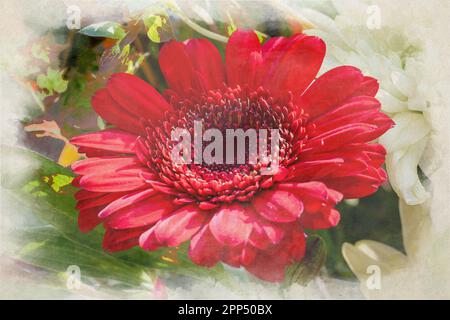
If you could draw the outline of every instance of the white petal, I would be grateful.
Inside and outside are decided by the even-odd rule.
[[[393,188],[399,196],[401,198],[409,205],[414,205],[422,203],[428,199],[429,195],[420,181],[417,170],[419,161],[422,155],[428,140],[428,135],[417,143],[412,145],[407,148],[390,153],[389,152],[386,158],[386,166],[388,173],[390,182]]]
[[[381,102],[382,108],[383,111],[389,113],[395,113],[408,110],[407,109],[407,104],[403,101],[395,97],[386,91],[382,89],[380,89],[377,94],[376,98]]]
[[[368,276],[367,269],[370,265],[378,265],[377,261],[371,258],[364,253],[353,245],[348,243],[344,243],[342,247],[342,255],[352,271],[355,275],[361,282],[366,280]]]
[[[353,245],[345,242],[342,247],[342,253],[344,258],[352,271],[360,281],[364,281],[372,274],[368,271],[368,267],[372,266],[376,266],[380,268],[383,274],[388,274],[392,272],[406,267],[408,262],[407,258],[404,254],[397,250],[381,243],[370,240],[362,240]]]
[[[361,240],[356,243],[355,246],[357,248],[368,256],[374,260],[378,261],[383,264],[387,265],[391,269],[395,269],[404,267],[407,263],[407,259],[405,255],[401,252],[393,248],[382,243],[371,240]]]
[[[395,249],[378,242],[367,240],[362,240],[353,245],[346,243],[342,246],[342,255],[352,271],[360,281],[360,289],[366,297],[377,299],[385,297],[386,293],[391,293],[393,289],[395,290],[398,276],[409,267],[408,261],[407,257]],[[380,282],[378,288],[373,288],[374,280],[377,275]],[[378,268],[379,272],[377,274],[375,268]]]
[[[384,146],[389,153],[404,149],[414,144],[427,135],[431,130],[429,125],[426,121],[422,114],[411,112],[403,112],[395,115],[393,119],[395,123],[395,127],[385,133],[379,140]]]
[[[429,214],[429,210],[427,205],[423,204],[411,206],[404,201],[400,199],[399,206],[402,228],[402,235],[404,247],[409,258],[414,259],[420,255],[420,249],[429,237],[431,229],[431,218]]]
[[[365,25],[367,18],[367,13],[366,15],[368,5],[361,1],[355,0],[332,0],[332,3],[338,12],[338,13],[349,17],[356,23],[363,25]]]
[[[317,28],[326,32],[339,33],[338,29],[336,27],[334,20],[328,16],[318,11],[312,9],[306,8],[302,9],[302,13],[305,17],[307,19],[314,24]]]
[[[406,96],[408,96],[413,95],[416,89],[416,82],[411,78],[404,73],[399,71],[395,71],[391,73],[391,79],[395,86]]]

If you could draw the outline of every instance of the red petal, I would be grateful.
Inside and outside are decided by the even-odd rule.
[[[246,213],[246,209],[240,204],[233,204],[228,206],[224,206],[216,213],[214,215],[209,224],[210,230],[217,240],[224,245],[235,246],[240,244],[247,240],[252,230],[252,225],[253,221],[251,221],[249,214]]]
[[[333,69],[325,73],[316,80],[308,89],[304,94],[299,97],[296,103],[303,108],[310,116],[312,118],[324,113],[343,102],[348,98],[360,87],[363,80],[363,76],[360,70],[356,68],[348,66],[342,66]]]
[[[83,200],[79,200],[76,206],[77,209],[80,210],[87,209],[95,207],[102,206],[106,205],[118,199],[122,196],[126,194],[127,193],[120,193],[114,192],[116,193],[100,193],[100,196],[92,198],[85,199]]]
[[[285,270],[288,263],[287,263],[285,259],[281,259],[280,255],[275,253],[271,253],[264,251],[258,251],[258,252],[251,263],[246,265],[245,267],[248,271],[256,276],[261,279],[272,282],[280,282],[284,280],[285,276]]]
[[[308,161],[333,159],[338,157],[344,160],[348,159],[355,160],[362,160],[369,166],[379,167],[384,163],[386,152],[382,145],[373,143],[369,144],[365,143],[356,143],[354,144],[349,144],[342,147],[337,150],[332,150],[324,152],[320,152],[320,150],[311,150],[302,153],[301,160],[304,161]]]
[[[189,251],[189,255],[191,259],[194,263],[208,267],[214,266],[220,259],[222,250],[222,246],[215,238],[212,234],[208,225],[205,225],[203,229],[194,236],[191,241]]]
[[[300,94],[307,88],[314,79],[321,66],[325,53],[326,48],[324,42],[319,38],[311,36],[301,36],[296,38],[287,45],[282,47],[280,55],[275,64],[271,66],[270,77],[265,76],[264,87],[269,88],[274,95],[284,98],[289,91],[295,95]]]
[[[352,123],[364,123],[362,122],[370,123],[372,119],[380,113],[381,104],[378,100],[372,97],[356,97],[348,100],[343,104],[338,107],[334,108],[315,119],[312,122],[309,126],[314,128],[313,133],[310,133],[310,137],[314,137],[342,126]]]
[[[76,173],[82,175],[90,174],[95,173],[99,174],[102,173],[114,172],[122,170],[132,169],[140,166],[140,163],[136,157],[100,157],[98,158],[90,158],[78,161],[72,164],[71,169]]]
[[[203,226],[206,219],[206,215],[198,210],[198,208],[194,205],[188,205],[179,209],[163,219],[155,225],[154,230],[156,238],[160,245],[165,246],[176,246],[192,238],[199,230]]]
[[[162,72],[170,88],[179,94],[188,98],[192,91],[197,92],[203,92],[202,85],[197,73],[195,71],[194,66],[189,56],[183,43],[175,41],[170,41],[161,48],[159,55],[159,64]]]
[[[240,261],[243,266],[246,266],[252,263],[256,257],[257,253],[258,250],[254,247],[250,245],[246,245],[242,250],[241,254]]]
[[[263,280],[274,282],[280,282],[284,280],[286,267],[294,261],[300,261],[303,257],[305,253],[306,245],[305,237],[302,230],[296,225],[293,226],[298,228],[293,228],[289,236],[284,239],[281,243],[266,250],[262,251],[258,250],[256,255],[251,263],[244,266],[247,270]]]
[[[141,167],[139,161],[134,157],[105,157],[101,158],[91,158],[79,161],[73,164],[72,168],[77,174],[81,174],[82,176],[76,178],[77,180],[74,185],[93,192],[118,192],[135,190],[146,186],[145,180],[141,178],[141,174],[147,169]]]
[[[310,161],[305,161],[297,163],[290,167],[291,171],[289,175],[289,180],[294,179],[295,182],[297,179],[301,179],[301,181],[309,180],[316,176],[323,176],[329,174],[335,170],[338,166],[343,164],[345,161],[341,158],[334,158],[322,160],[321,159]]]
[[[119,210],[110,216],[106,222],[108,226],[113,229],[122,229],[133,228],[152,225],[158,221],[164,216],[172,212],[176,208],[170,197],[163,195],[157,195],[142,201],[126,207],[123,209]]]
[[[367,142],[371,141],[378,137],[383,133],[389,129],[385,127],[380,127],[377,125],[365,123],[350,123],[319,135],[312,138],[306,142],[305,151],[314,150],[317,152],[323,152],[337,149],[347,144]]]
[[[132,205],[150,197],[156,193],[153,189],[144,189],[146,190],[141,190],[133,193],[129,193],[121,197],[109,202],[109,203],[99,214],[100,217],[104,218],[119,210]]]
[[[305,209],[300,219],[300,223],[303,228],[314,229],[323,229],[333,227],[337,225],[340,217],[339,212],[334,209],[335,205],[342,200],[342,194],[334,190],[328,188],[324,183],[313,181],[314,182],[300,183],[284,183],[279,185],[279,188],[288,190],[296,194],[301,199],[304,204]]]
[[[148,230],[141,235],[139,239],[139,245],[142,249],[147,250],[155,250],[159,248],[159,243],[157,239],[156,238],[154,230],[154,226]]]
[[[128,112],[117,103],[113,99],[109,94],[107,88],[102,88],[104,89],[97,90],[93,96],[91,102],[92,106],[96,112],[98,114],[104,119],[108,122],[123,130],[137,134],[142,134],[144,131],[137,117],[133,115]]]
[[[303,204],[295,195],[287,191],[281,190],[269,190],[261,192],[258,196],[256,196],[253,202],[253,206],[258,213],[263,217],[271,221],[284,223],[289,222],[293,222],[299,218],[303,210]]]
[[[306,241],[305,236],[303,232],[303,230],[294,228],[291,235],[291,239],[288,241],[286,245],[288,250],[288,255],[291,259],[290,263],[291,262],[296,262],[300,261],[303,257],[305,253],[306,249]]]
[[[351,148],[356,148],[368,156],[369,160],[369,165],[375,167],[379,167],[383,164],[385,160],[386,152],[385,147],[380,144],[374,143],[372,144],[364,144],[360,146],[356,146],[356,145],[347,147],[347,150]]]
[[[116,156],[119,154],[116,152],[107,150],[103,150],[99,149],[81,146],[79,147],[78,148],[78,153],[82,154],[86,154],[84,155],[89,158],[94,157],[101,157]]]
[[[261,85],[272,78],[275,71],[278,63],[283,56],[288,46],[301,38],[307,36],[303,34],[296,34],[295,36],[289,37],[273,37],[269,39],[265,42],[261,48],[262,58],[261,66],[258,68],[255,82],[259,85]]]
[[[108,92],[115,102],[121,106],[125,110],[139,119],[140,118],[157,121],[163,117],[165,112],[172,110],[171,106],[153,87],[143,80],[136,76],[125,73],[117,73],[112,75],[108,82],[107,87]]]
[[[258,57],[261,53],[261,48],[259,40],[255,32],[251,31],[237,30],[231,35],[226,48],[226,67],[227,81],[229,86],[232,87],[239,85],[242,87],[253,84],[255,73],[258,66]]]
[[[72,180],[72,184],[71,182],[72,186],[73,186],[77,188],[81,188],[80,183],[79,183],[81,179],[81,176],[77,176]],[[93,194],[95,194],[94,192]]]
[[[338,191],[344,195],[344,198],[361,198],[369,195],[376,192],[379,186],[386,181],[387,177],[385,171],[381,168],[369,167],[367,171],[361,173],[354,176],[344,177],[340,178],[322,179],[323,182],[329,187],[333,189]]]
[[[85,189],[89,191],[98,192],[118,192],[129,191],[139,189],[148,185],[145,182],[140,176],[141,170],[136,169],[134,170],[127,170],[119,172],[112,172],[97,174],[94,173],[82,176],[79,182],[80,187]]]
[[[228,247],[224,247],[223,250],[221,260],[227,264],[233,267],[239,268],[241,264],[241,259],[243,250],[243,246],[241,244],[240,246]]]
[[[378,81],[374,78],[366,76],[363,80],[360,87],[351,95],[354,96],[370,96],[374,97],[378,91],[379,89],[379,85]]]
[[[84,232],[88,232],[90,231],[98,225],[102,220],[98,217],[98,213],[101,207],[92,207],[94,208],[84,209],[80,210],[78,217],[78,224],[80,231]]]
[[[292,166],[289,180],[298,181],[302,181],[319,180],[325,177],[339,177],[353,175],[362,172],[368,168],[368,164],[363,160],[352,158],[351,157],[347,158],[337,157],[342,155],[337,152],[334,154],[327,155],[332,158],[320,159],[322,158],[317,156],[318,160],[301,162]]]
[[[269,222],[265,219],[261,218],[257,218],[253,225],[252,231],[249,238],[249,243],[253,246],[259,249],[266,249],[269,245],[278,243],[284,238],[285,232],[282,225]]]
[[[202,86],[207,90],[220,88],[224,86],[225,80],[224,68],[221,56],[217,48],[209,41],[205,39],[191,39],[186,42],[186,51],[192,63],[194,69],[201,78],[203,84]]]
[[[107,251],[113,252],[118,251],[126,250],[138,245],[138,241],[140,236],[147,228],[140,228],[125,230],[112,230],[107,228],[104,236],[103,243],[103,248]]]
[[[323,183],[315,181],[310,182],[302,183],[283,183],[279,185],[279,188],[283,190],[288,190],[293,193],[294,193],[301,199],[303,203],[305,208],[304,213],[309,212],[315,212],[321,210],[325,206],[333,206],[342,200],[342,194],[333,190],[329,188]]]
[[[284,52],[284,48],[292,41],[294,41],[302,37],[307,36],[303,34],[296,34],[295,36],[289,37],[272,37],[265,41],[261,49],[264,60],[265,66],[270,67],[276,60],[276,58],[280,58]],[[266,65],[266,62],[270,62],[270,65]]]
[[[136,157],[140,160],[142,164],[146,164],[148,160],[147,160],[150,156],[149,151],[146,146],[143,138],[142,137],[138,137],[136,141],[135,148],[134,152],[135,150]]]
[[[314,153],[314,150],[302,154],[302,161],[290,167],[291,171],[287,180],[293,181],[323,180],[323,179],[353,176],[366,172],[369,167],[379,168],[384,163],[386,151],[383,146],[376,144],[371,144],[360,143],[345,145],[338,149],[326,152]]]
[[[340,220],[340,216],[339,212],[335,209],[329,208],[325,208],[320,211],[315,212],[310,214],[306,214],[301,217],[300,222],[303,228],[308,229],[317,230],[322,229],[326,229],[334,227],[338,224]]]
[[[107,194],[105,193],[100,193],[92,192],[85,190],[78,190],[75,194],[74,196],[76,200],[81,201],[79,200],[84,200],[96,198]]]
[[[119,153],[133,153],[134,146],[137,136],[120,130],[114,129],[106,130],[90,133],[74,137],[69,142],[80,147],[85,147],[116,152]]]

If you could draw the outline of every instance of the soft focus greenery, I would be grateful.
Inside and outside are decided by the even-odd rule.
[[[199,268],[188,259],[185,246],[177,249],[164,249],[148,252],[136,247],[127,251],[118,253],[109,253],[102,250],[103,228],[99,227],[86,234],[79,231],[77,223],[78,212],[75,208],[76,203],[73,195],[76,190],[70,184],[73,175],[71,171],[36,153],[20,148],[3,147],[1,152],[6,152],[10,158],[26,158],[36,166],[32,175],[20,180],[6,174],[2,176],[2,185],[14,198],[16,202],[23,210],[30,209],[41,223],[32,227],[19,230],[19,234],[14,235],[24,245],[17,255],[19,259],[38,267],[57,272],[65,272],[68,266],[73,265],[79,266],[82,271],[82,277],[88,284],[91,278],[118,281],[121,287],[134,287],[139,285],[145,280],[157,275],[159,271],[170,271],[176,274],[194,277],[209,275],[215,277],[222,273],[221,265],[211,269]]]

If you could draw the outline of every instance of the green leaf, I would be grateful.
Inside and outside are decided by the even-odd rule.
[[[46,75],[44,74],[39,74],[37,77],[36,81],[38,86],[41,88],[49,88],[50,86],[50,84]]]
[[[307,237],[306,253],[302,260],[298,263],[294,263],[293,265],[289,266],[286,272],[286,278],[284,284],[287,287],[294,283],[297,283],[305,286],[318,275],[326,260],[327,253],[326,252],[326,248],[324,240],[321,237],[314,235]]]
[[[22,231],[22,236],[30,241],[18,252],[18,257],[24,261],[39,267],[56,272],[65,272],[69,266],[75,265],[79,267],[81,272],[81,277],[93,277],[97,279],[113,279],[127,286],[139,286],[144,277],[144,269],[136,265],[127,263],[108,254],[104,253],[100,253],[96,250],[92,249],[63,237],[53,229],[47,228],[28,230]]]
[[[37,82],[38,86],[42,89],[47,89],[50,95],[56,91],[58,93],[62,93],[66,91],[68,86],[68,81],[63,78],[63,71],[58,71],[53,69],[49,67],[46,74],[41,74],[37,76]]]
[[[106,128],[106,124],[104,120],[99,116],[97,118],[97,125],[100,130],[104,130]]]
[[[83,28],[79,32],[82,34],[93,37],[102,37],[121,40],[125,36],[126,32],[119,23],[108,21],[104,22],[93,24]]]
[[[143,274],[157,270],[166,270],[176,273],[195,277],[202,276],[215,276],[223,272],[221,265],[210,269],[200,267],[192,263],[187,256],[187,243],[177,248],[167,248],[154,251],[146,251],[136,247],[126,251],[115,253],[109,253],[102,250],[103,229],[98,227],[86,234],[79,231],[77,221],[78,213],[75,208],[76,202],[74,198],[75,188],[70,185],[74,174],[68,169],[60,166],[49,159],[29,150],[14,147],[2,146],[2,154],[8,155],[13,163],[21,163],[16,159],[28,159],[23,168],[15,165],[15,170],[6,170],[2,177],[2,185],[24,210],[29,209],[42,223],[42,228],[35,228],[23,231],[22,237],[24,246],[18,256],[25,261],[46,269],[60,272],[65,270],[70,265],[77,265],[89,276],[115,279],[131,285],[136,285],[140,283]],[[18,177],[16,172],[25,171],[30,165],[34,168],[31,174],[24,177]]]
[[[265,39],[266,37],[267,39],[267,36],[260,32],[256,30],[255,31],[255,32],[257,36],[260,43],[263,43]]]
[[[101,231],[96,229],[92,234],[84,234],[79,231],[77,223],[77,218],[78,214],[75,208],[76,203],[74,196],[76,189],[67,182],[75,176],[70,170],[61,166],[49,159],[35,152],[25,149],[13,147],[2,146],[2,153],[13,159],[21,159],[26,160],[24,168],[19,167],[14,169],[20,172],[26,170],[27,163],[32,163],[34,169],[29,176],[18,179],[15,172],[5,172],[2,178],[2,186],[7,188],[16,199],[26,207],[31,209],[34,214],[38,218],[44,223],[52,225],[57,231],[67,238],[101,248]]]
[[[126,62],[130,53],[131,47],[129,43],[122,48],[120,53],[119,55],[119,59],[120,59],[124,62]]]
[[[226,12],[227,18],[228,16],[229,23],[227,27],[227,32],[228,36],[230,36],[234,33],[233,32],[237,30],[237,27],[234,22],[229,12]]]
[[[147,35],[150,40],[156,43],[164,42],[170,40],[172,33],[173,32],[166,16],[157,14],[150,14],[143,17],[142,19],[147,31]]]
[[[56,192],[60,192],[63,187],[70,185],[73,179],[73,177],[67,175],[59,174],[53,174],[53,175],[45,177],[44,176],[44,181],[50,185],[52,189]]]

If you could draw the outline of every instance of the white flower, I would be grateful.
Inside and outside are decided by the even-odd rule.
[[[348,265],[360,281],[360,289],[367,298],[374,299],[446,299],[450,298],[450,274],[448,270],[448,263],[450,259],[450,229],[438,236],[433,230],[428,210],[426,205],[409,206],[405,202],[400,201],[400,213],[402,221],[402,228],[403,238],[406,255],[400,251],[378,242],[369,240],[362,240],[353,245],[345,243],[342,248],[342,253]]]
[[[366,2],[358,0],[332,1],[337,13],[334,19],[315,10],[305,9],[301,12],[318,28],[306,31],[310,34],[315,34],[325,39],[327,43],[327,57],[323,72],[334,66],[343,64],[358,66],[364,73],[379,79],[380,89],[377,97],[382,104],[382,110],[393,118],[397,126],[386,133],[380,140],[388,152],[386,163],[391,184],[399,196],[408,204],[413,205],[422,203],[430,197],[419,178],[418,165],[425,173],[427,168],[421,168],[426,165],[422,160],[425,148],[428,143],[432,127],[426,114],[436,100],[437,93],[434,87],[437,76],[430,76],[430,70],[425,66],[424,56],[427,46],[423,37],[418,37],[418,33],[423,35],[427,25],[418,25],[418,21],[409,16],[410,21],[394,21],[391,16],[397,9],[383,1]],[[367,21],[380,18],[379,28],[371,26]],[[416,29],[409,28],[413,24]]]
[[[346,244],[342,247],[343,256],[360,281],[360,289],[368,298],[450,298],[450,274],[447,269],[450,258],[450,224],[448,202],[450,172],[448,168],[449,148],[449,65],[446,60],[450,52],[448,40],[448,14],[450,10],[450,3],[442,1],[430,1],[425,5],[419,2],[375,0],[370,2],[359,0],[332,0],[337,15],[326,15],[314,10],[303,10],[302,14],[318,28],[307,32],[321,36],[328,44],[327,66],[324,71],[336,65],[347,64],[357,66],[365,73],[379,79],[380,88],[377,98],[381,101],[383,111],[392,117],[397,125],[379,139],[388,151],[386,165],[391,185],[400,197],[400,211],[403,241],[406,254],[378,242],[363,239],[354,245]],[[381,29],[370,29],[367,24],[369,15],[377,10],[381,19]],[[419,178],[418,166],[427,178],[426,186]],[[378,286],[373,282],[377,269],[381,278]]]

